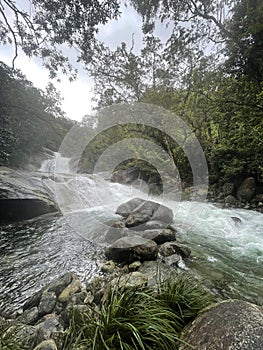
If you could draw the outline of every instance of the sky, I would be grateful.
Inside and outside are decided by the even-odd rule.
[[[53,83],[63,98],[62,108],[66,113],[69,118],[80,121],[84,115],[88,115],[92,114],[92,107],[96,106],[92,100],[93,94],[92,89],[93,81],[79,63],[77,66],[79,73],[76,81],[70,83],[66,76],[60,76],[61,82],[59,83],[53,80]],[[134,32],[135,49],[138,53],[140,50],[142,41],[141,24],[141,20],[137,13],[131,8],[122,7],[123,13],[119,20],[109,22],[105,25],[100,25],[99,30],[98,39],[106,43],[111,49],[115,49],[120,43],[124,41],[128,44],[132,42],[132,36]],[[35,86],[44,90],[49,81],[47,70],[41,66],[40,60],[36,58],[29,58],[20,51],[19,55],[15,62],[15,67],[21,70],[28,80],[32,81]],[[0,45],[0,60],[11,66],[14,52],[12,47]],[[76,63],[72,59],[72,63],[76,66]],[[74,52],[72,52],[72,57],[74,57]]]

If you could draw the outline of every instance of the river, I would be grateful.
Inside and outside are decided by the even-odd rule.
[[[101,246],[97,242],[105,224],[110,219],[116,219],[115,211],[118,205],[134,197],[148,198],[147,194],[141,189],[109,182],[103,179],[79,176],[64,188],[75,188],[83,208],[68,207],[63,211],[64,215],[51,214],[19,223],[6,225],[1,227],[0,243],[0,312],[5,313],[19,308],[28,297],[51,280],[67,271],[75,271],[84,283],[99,272],[102,253]],[[216,293],[223,297],[241,298],[263,306],[263,295],[262,291],[263,281],[263,215],[253,211],[234,209],[220,209],[215,205],[208,203],[189,202],[185,201],[177,202],[162,198],[161,202],[174,210],[174,223],[178,231],[178,240],[186,243],[192,249],[192,258],[186,261],[186,269],[190,269],[195,275],[204,280],[204,283]],[[160,197],[150,197],[151,200],[160,201]]]

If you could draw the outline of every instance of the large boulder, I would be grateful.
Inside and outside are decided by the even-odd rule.
[[[144,224],[149,221],[159,221],[163,223],[167,226],[173,221],[173,214],[172,210],[165,206],[155,202],[151,201],[144,200],[139,198],[135,198],[118,207],[116,213],[126,218],[125,223],[126,227],[135,227]]]
[[[185,343],[182,343],[179,348],[181,350],[188,350],[192,349],[201,350],[225,350],[229,349],[234,350],[261,350],[263,342],[263,308],[247,302],[239,300],[226,300],[228,301],[221,302],[211,307],[203,312],[189,325],[185,329],[182,337]]]
[[[0,167],[0,223],[8,223],[28,219],[58,210],[54,199],[49,189],[45,186],[40,173],[35,172],[17,171],[3,167]]]
[[[238,200],[243,201],[250,201],[252,198],[254,194],[256,186],[255,183],[255,179],[252,177],[248,177],[250,178],[247,178],[242,182],[237,191],[237,196]]]
[[[152,260],[156,259],[158,251],[158,246],[154,241],[146,239],[136,235],[132,235],[130,236],[121,238],[116,241],[106,250],[105,254],[107,258],[119,262],[130,263],[137,260],[143,261],[148,260]]]

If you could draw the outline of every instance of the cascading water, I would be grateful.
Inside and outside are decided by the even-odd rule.
[[[52,173],[55,171],[59,173],[69,173],[70,169],[69,167],[69,163],[70,159],[66,157],[60,156],[62,155],[58,152],[54,152],[54,156],[43,161],[40,168],[39,167],[39,171],[48,173]]]
[[[117,217],[114,213],[118,205],[134,197],[149,198],[146,193],[132,187],[106,181],[96,176],[75,176],[71,174],[58,174],[55,188],[57,199],[62,210],[63,216],[53,215],[46,216],[18,224],[3,226],[0,238],[0,248],[1,252],[0,265],[1,274],[0,279],[0,310],[5,311],[19,307],[28,296],[40,288],[53,278],[69,270],[75,271],[83,281],[89,279],[99,271],[99,264],[101,253],[94,241],[98,241],[107,221]],[[174,210],[174,222],[178,230],[178,240],[186,243],[192,250],[192,258],[186,261],[186,265],[193,273],[206,281],[207,286],[225,297],[239,297],[263,305],[262,294],[263,274],[262,270],[263,256],[263,215],[256,212],[236,209],[230,210],[220,209],[210,203],[177,202],[158,197],[151,196],[151,200],[160,201]],[[193,213],[198,208],[198,215],[193,222]],[[48,167],[46,162],[45,169],[50,172]]]

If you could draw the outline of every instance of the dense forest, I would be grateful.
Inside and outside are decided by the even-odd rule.
[[[56,1],[36,1],[31,2],[35,8],[35,17],[30,17],[10,1],[1,1],[1,42],[14,44],[16,56],[21,48],[28,56],[40,56],[50,72],[51,78],[56,77],[60,69],[73,80],[75,72],[68,59],[60,50],[62,43],[78,49],[79,59],[94,81],[94,93],[98,108],[118,103],[144,102],[160,106],[174,113],[186,122],[201,143],[208,162],[210,184],[232,182],[237,186],[247,177],[253,176],[260,189],[263,179],[263,82],[263,3],[259,0],[228,0],[172,1],[168,0],[99,2],[93,1]],[[0,131],[1,153],[1,164],[12,166],[24,166],[31,154],[45,147],[56,150],[72,123],[64,117],[59,105],[59,98],[51,83],[46,92],[38,90],[20,73],[2,63],[0,69],[1,79],[0,98],[1,127]],[[189,174],[191,169],[180,147],[159,132],[139,127],[110,130],[92,143],[84,155],[82,171],[90,171],[103,150],[118,140],[135,136],[153,140],[172,156],[179,169],[183,180],[190,181]],[[142,17],[144,40],[140,54],[134,50],[134,43],[122,43],[113,51],[97,38],[98,24],[105,24],[121,15],[121,5],[132,6]],[[172,34],[164,44],[155,33],[155,26],[168,25]],[[17,16],[13,28],[3,12],[8,7]],[[41,43],[40,36],[44,38]]]

